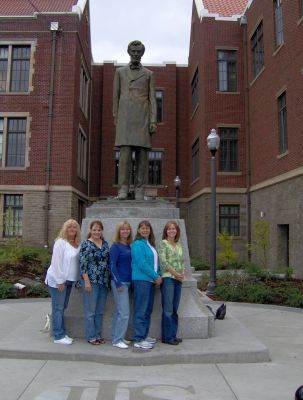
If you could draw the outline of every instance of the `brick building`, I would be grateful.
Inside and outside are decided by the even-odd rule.
[[[236,249],[246,256],[245,244],[253,237],[255,221],[263,217],[270,222],[271,251],[269,264],[294,267],[298,276],[303,274],[300,226],[303,168],[301,142],[303,121],[302,102],[303,55],[302,50],[303,0],[223,0],[193,0],[188,65],[167,64],[146,66],[154,71],[158,112],[158,132],[153,138],[149,164],[149,187],[160,197],[175,200],[174,176],[179,175],[181,179],[181,211],[186,223],[191,255],[209,257],[210,215],[210,154],[206,145],[206,138],[213,127],[217,129],[221,139],[217,160],[217,219],[218,231],[225,229],[236,236]],[[5,0],[1,6],[0,75],[0,205],[2,212],[11,209],[11,223],[4,223],[0,235],[5,236],[20,234],[38,244],[51,243],[63,220],[71,216],[81,220],[86,205],[93,201],[115,195],[119,153],[114,146],[115,130],[112,117],[112,85],[116,64],[112,62],[92,63],[89,23],[89,4],[88,0],[34,1]]]

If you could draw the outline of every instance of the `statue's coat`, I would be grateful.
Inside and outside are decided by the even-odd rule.
[[[156,123],[157,118],[156,111],[156,104],[153,72],[141,66],[140,69],[132,70],[128,64],[127,66],[116,69],[114,81],[113,100],[113,113],[116,123],[116,137],[115,144],[117,147],[124,146],[134,146],[147,148],[151,148],[149,123]]]

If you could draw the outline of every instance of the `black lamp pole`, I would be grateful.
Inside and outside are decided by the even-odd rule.
[[[211,240],[210,263],[210,278],[209,282],[207,286],[207,294],[211,295],[215,295],[216,283],[216,177],[217,173],[216,168],[216,153],[219,147],[220,143],[220,139],[215,129],[212,129],[211,132],[207,138],[207,146],[211,153],[211,236],[210,234]]]

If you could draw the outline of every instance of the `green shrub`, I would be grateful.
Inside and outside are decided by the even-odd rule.
[[[218,262],[219,264],[224,266],[229,269],[238,262],[239,256],[239,254],[235,251],[233,247],[234,237],[233,235],[229,235],[225,229],[223,232],[219,233],[218,238],[219,243],[220,245],[220,249],[218,253]]]
[[[303,293],[297,288],[286,288],[288,289],[284,289],[284,294],[286,298],[286,305],[291,306],[289,307],[303,308]]]
[[[191,266],[194,267],[196,271],[205,271],[210,269],[210,266],[209,261],[198,258],[194,258],[194,257],[190,259],[191,263]]]
[[[259,285],[253,284],[248,284],[244,286],[243,291],[244,300],[250,303],[255,303],[264,304],[271,303],[274,297],[274,293],[273,293],[272,289],[260,284]]]
[[[30,297],[36,297],[45,298],[49,297],[49,293],[45,286],[43,285],[38,285],[31,288],[27,291],[27,295]]]
[[[0,299],[9,299],[16,298],[16,290],[14,286],[12,284],[1,278],[0,279]]]

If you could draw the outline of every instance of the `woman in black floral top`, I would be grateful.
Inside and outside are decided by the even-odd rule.
[[[86,338],[88,342],[93,345],[98,345],[106,342],[101,337],[103,315],[108,292],[110,276],[109,261],[109,248],[108,244],[103,238],[103,224],[99,221],[93,221],[90,225],[90,229],[88,239],[81,244],[80,253],[80,270],[83,281],[83,298]]]

